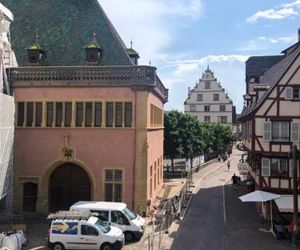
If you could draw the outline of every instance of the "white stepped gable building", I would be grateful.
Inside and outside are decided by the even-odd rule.
[[[6,68],[12,67],[16,67],[17,63],[8,38],[10,22],[14,20],[12,13],[0,3],[0,214],[3,212],[11,212],[12,206],[13,184],[13,152],[14,130],[14,114],[15,110],[14,99],[10,92],[10,89],[6,74]]]
[[[208,67],[203,74],[202,77],[192,90],[189,87],[188,93],[188,97],[184,103],[184,112],[196,117],[199,121],[203,122],[220,123],[227,124],[232,128],[233,106],[232,101],[225,92],[225,90],[217,80],[214,76],[214,74]]]

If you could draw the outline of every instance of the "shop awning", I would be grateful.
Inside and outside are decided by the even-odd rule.
[[[275,201],[280,212],[288,212],[292,213],[293,211],[293,196],[291,195],[281,195],[281,197],[280,198],[275,200]],[[298,194],[298,211],[300,211],[300,197]]]

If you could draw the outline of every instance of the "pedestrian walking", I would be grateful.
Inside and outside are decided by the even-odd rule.
[[[228,172],[230,169],[230,160],[228,159],[227,164]]]
[[[235,190],[237,190],[238,178],[235,174],[234,172],[234,175],[232,177],[232,181],[234,189]]]

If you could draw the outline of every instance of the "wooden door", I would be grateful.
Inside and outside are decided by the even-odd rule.
[[[80,200],[87,201],[91,199],[91,186],[89,178],[86,172],[80,167],[76,165],[71,163],[67,163],[55,169],[50,178],[49,185],[49,211],[68,210],[71,205]]]

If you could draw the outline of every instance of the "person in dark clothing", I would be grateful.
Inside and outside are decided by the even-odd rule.
[[[237,190],[238,178],[235,174],[234,172],[234,175],[232,177],[232,181],[234,189],[235,190]]]

